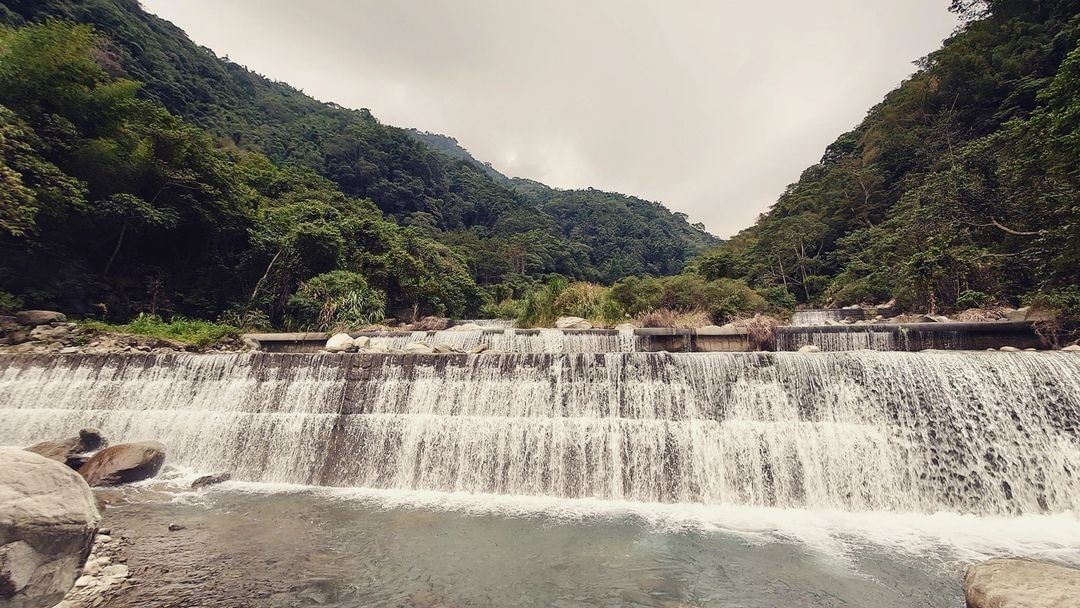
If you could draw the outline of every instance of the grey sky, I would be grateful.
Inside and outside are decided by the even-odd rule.
[[[749,225],[841,133],[856,125],[869,108],[914,70],[912,62],[936,48],[957,24],[942,0],[776,0],[772,2],[596,0],[143,0],[144,7],[184,28],[194,40],[268,77],[287,82],[318,98],[354,108],[367,107],[385,123],[447,134],[506,174],[532,178],[557,187],[597,187],[657,200],[702,222],[714,233],[726,237]]]

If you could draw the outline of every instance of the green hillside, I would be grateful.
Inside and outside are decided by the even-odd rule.
[[[150,308],[206,317],[254,304],[276,322],[286,318],[290,298],[303,282],[330,271],[356,272],[385,296],[388,313],[471,314],[490,299],[521,294],[555,274],[575,279],[614,280],[623,266],[634,272],[677,272],[685,261],[716,241],[658,205],[637,205],[633,216],[609,216],[606,230],[628,238],[602,239],[564,225],[567,214],[552,215],[494,170],[433,140],[425,142],[406,130],[382,124],[366,109],[353,110],[318,101],[286,84],[272,81],[192,43],[179,28],[142,10],[135,0],[8,0],[0,4],[0,21],[7,24],[4,69],[15,86],[0,93],[7,123],[24,149],[57,171],[69,192],[52,200],[22,159],[9,154],[7,179],[26,188],[17,212],[21,227],[0,232],[0,245],[6,253],[0,287],[28,304],[84,312],[105,307],[115,317]],[[306,235],[323,259],[289,268],[290,256],[258,223],[284,199]],[[195,147],[226,175],[212,177],[159,149],[158,129],[169,130],[175,145]],[[403,265],[386,258],[391,246],[350,230],[353,225],[378,226],[379,239],[391,234],[412,261]],[[84,23],[93,30],[79,30],[80,48],[70,48],[58,29]],[[643,234],[674,241],[642,248]],[[123,91],[123,102],[100,98],[100,91]],[[89,113],[112,113],[100,124],[85,122]],[[69,105],[47,96],[78,91]],[[639,225],[656,221],[665,228],[646,234]],[[122,177],[104,166],[111,161],[130,171]],[[204,214],[206,205],[224,210],[224,218]],[[30,26],[51,21],[57,22],[45,29]],[[265,174],[246,174],[256,164]],[[316,205],[304,199],[317,190]]]
[[[870,111],[863,122],[830,145],[819,163],[807,169],[755,225],[694,262],[694,269],[708,277],[741,277],[758,287],[784,285],[800,302],[840,305],[897,298],[904,306],[925,310],[947,310],[1002,301],[1044,299],[1080,309],[1080,1],[956,0],[952,7],[970,20],[940,48],[919,62],[919,70]]]

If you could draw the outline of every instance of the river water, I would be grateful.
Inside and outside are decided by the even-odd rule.
[[[400,606],[408,608],[532,606],[772,607],[963,608],[959,579],[966,564],[993,555],[1016,554],[1080,564],[1080,523],[1070,515],[989,518],[944,513],[932,515],[826,512],[468,495],[427,492],[347,490],[230,482],[198,493],[164,489],[158,484],[125,490],[104,513],[114,537],[127,537],[123,556],[135,574],[131,585],[106,592],[107,605],[173,608],[181,606]],[[168,531],[169,524],[183,525],[183,530]]]

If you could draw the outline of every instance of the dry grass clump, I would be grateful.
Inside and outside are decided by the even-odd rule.
[[[771,351],[776,349],[776,328],[781,324],[778,320],[770,316],[759,314],[755,314],[754,316],[735,320],[732,324],[746,331],[748,341],[752,349],[758,351]]]
[[[1008,317],[1003,307],[987,307],[985,308],[972,308],[962,311],[951,316],[953,320],[965,322],[977,322],[992,321],[1006,318]]]
[[[686,312],[663,308],[638,315],[633,321],[634,325],[647,328],[673,327],[678,328],[700,328],[711,324],[711,317],[706,311],[698,310]]]

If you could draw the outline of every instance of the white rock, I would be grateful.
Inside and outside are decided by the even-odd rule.
[[[964,579],[964,588],[968,608],[1063,608],[1080,606],[1080,570],[1017,558],[997,558],[968,567]]]
[[[404,351],[408,353],[425,354],[434,352],[434,350],[431,346],[424,342],[413,342],[408,344],[404,347]]]
[[[75,582],[73,586],[79,588],[85,587],[93,585],[97,583],[97,579],[93,576],[88,575],[84,575],[79,577]]]
[[[88,485],[77,473],[62,464],[33,453],[13,448],[0,448],[0,572],[0,589],[5,591],[5,600],[21,608],[45,608],[55,606],[78,578],[85,558],[89,553],[100,517]]]
[[[1006,318],[1010,321],[1026,321],[1031,310],[1031,307],[1023,307],[1018,309],[1006,311]]]
[[[130,576],[130,571],[128,566],[124,564],[114,564],[102,568],[101,573],[102,577],[117,578],[126,578]]]
[[[458,332],[479,331],[483,329],[480,325],[472,323],[466,323],[459,325],[455,325],[451,327],[445,331]]]
[[[614,329],[621,331],[632,331],[636,329],[634,325],[630,323],[621,323],[623,324],[616,325]],[[706,329],[709,327],[717,327],[715,326],[707,326],[698,330],[700,334],[701,329]]]
[[[1004,346],[999,348],[999,350],[1003,352],[1019,352],[1020,350],[1019,348],[1011,346]]]
[[[370,337],[366,336],[359,336],[352,340],[353,345],[358,348],[366,348],[370,346],[371,341]]]
[[[1064,352],[1080,352],[1080,344],[1073,344],[1060,349]]]
[[[580,317],[575,317],[570,316],[566,317],[561,317],[556,320],[556,328],[561,329],[592,329],[592,324],[586,320]]]
[[[479,354],[484,352],[488,350],[488,346],[484,344],[477,344],[467,351],[471,354]]]
[[[344,352],[353,346],[353,339],[348,334],[342,333],[337,333],[327,340],[325,348],[328,352],[335,353]]]
[[[803,353],[814,353],[821,352],[820,346],[812,345],[805,345],[798,350],[798,352]]]

